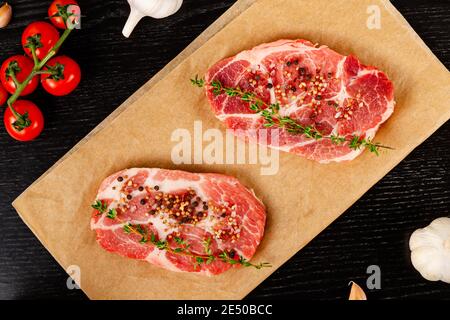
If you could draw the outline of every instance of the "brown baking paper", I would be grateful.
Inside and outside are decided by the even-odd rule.
[[[80,286],[91,299],[241,299],[303,247],[341,214],[414,149],[450,118],[450,83],[449,73],[424,44],[407,23],[387,0],[317,0],[313,1],[291,0],[262,0],[258,1],[240,1],[155,78],[141,89],[18,198],[13,204],[23,219],[44,245],[64,268],[74,265],[80,268]],[[259,165],[173,165],[170,155],[172,147],[171,134],[177,128],[193,129],[194,121],[201,120],[204,128],[218,128],[224,132],[224,127],[213,115],[202,90],[192,87],[188,79],[197,74],[203,74],[215,62],[261,43],[281,38],[302,38],[327,45],[343,54],[355,54],[366,64],[374,65],[386,72],[395,84],[397,105],[394,115],[379,131],[375,140],[394,147],[396,151],[383,151],[379,158],[368,152],[351,162],[323,165],[286,153],[280,154],[280,170],[276,176],[261,176]],[[267,225],[265,237],[253,261],[269,261],[274,268],[259,270],[245,268],[233,270],[212,278],[163,270],[144,262],[127,259],[105,251],[96,243],[94,232],[90,230],[90,205],[94,200],[98,186],[105,177],[121,169],[138,166],[180,169],[196,172],[217,172],[235,176],[257,194],[267,206]],[[381,29],[369,29],[366,22],[378,7],[381,14]]]

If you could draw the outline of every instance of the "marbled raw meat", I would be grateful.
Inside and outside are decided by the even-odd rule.
[[[244,91],[253,93],[268,104],[279,103],[281,107],[280,116],[288,116],[301,125],[314,127],[325,136],[334,135],[350,139],[355,136],[372,140],[381,124],[390,117],[394,110],[394,87],[386,74],[374,67],[365,66],[354,56],[344,56],[325,46],[317,46],[306,40],[280,40],[272,43],[263,44],[248,51],[244,51],[233,57],[222,60],[208,70],[206,77],[206,93],[215,114],[230,129],[245,140],[262,144],[324,163],[352,160],[362,153],[362,148],[357,150],[351,149],[348,142],[336,145],[329,139],[314,140],[303,135],[288,133],[286,130],[268,129],[268,139],[258,139],[254,132],[263,129],[264,119],[249,108],[249,104],[238,97],[230,97],[223,93],[218,95],[214,94],[213,81],[219,81],[224,87],[239,88]],[[275,130],[279,139],[270,139]]]
[[[129,258],[142,260],[172,271],[194,272],[205,275],[217,275],[229,269],[234,265],[223,262],[218,256],[225,251],[229,257],[251,260],[263,236],[266,218],[265,207],[252,191],[243,186],[238,180],[232,177],[218,174],[200,174],[160,169],[133,168],[116,173],[105,179],[99,189],[96,199],[109,207],[101,215],[97,209],[92,213],[91,228],[96,231],[98,243],[106,250]],[[194,257],[158,249],[152,242],[141,243],[141,235],[124,232],[124,226],[129,224],[142,227],[149,239],[151,234],[155,235],[155,240],[167,241],[172,250],[181,246],[175,240],[181,240],[190,246],[188,251],[198,256],[206,256],[204,241],[210,241],[211,254],[217,257],[210,263],[197,264]],[[115,219],[108,218],[106,212],[114,208],[117,214]],[[189,216],[182,216],[191,210]]]

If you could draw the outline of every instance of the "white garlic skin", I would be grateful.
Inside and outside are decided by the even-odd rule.
[[[143,17],[147,16],[152,17],[157,19],[161,19],[172,15],[177,12],[180,8],[184,0],[128,0],[131,10],[130,15],[125,26],[123,30],[123,35],[128,38],[138,23]]]
[[[433,281],[442,281],[450,284],[450,218],[444,217],[435,220],[428,226],[422,229],[416,230],[411,236],[409,244],[411,252],[411,260],[414,267],[426,280]]]
[[[129,4],[140,12],[147,16],[149,16],[158,19],[164,18],[169,16],[177,12],[180,8],[184,0],[128,0]]]

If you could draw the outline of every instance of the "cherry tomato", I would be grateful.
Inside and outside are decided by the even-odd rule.
[[[8,92],[4,89],[2,85],[0,83],[0,106],[4,105],[7,101],[8,97]]]
[[[12,77],[7,74],[9,70],[9,72],[14,72],[19,83],[25,81],[32,71],[35,64],[29,58],[20,55],[16,55],[11,57],[4,61],[0,69],[0,81],[3,86],[10,94],[14,94],[16,90],[16,86]],[[39,83],[39,78],[35,75],[30,81],[20,95],[23,96],[27,95],[33,92],[37,87]]]
[[[62,29],[66,29],[67,27],[63,17],[67,12],[68,6],[73,5],[78,7],[75,11],[74,9],[70,10],[68,18],[71,24],[74,25],[79,15],[79,4],[74,0],[55,0],[50,6],[48,10],[48,15],[52,23],[58,28]]]
[[[41,60],[45,58],[48,53],[57,42],[59,39],[59,34],[56,28],[50,24],[46,22],[38,21],[39,22],[34,22],[27,26],[22,35],[22,45],[25,51],[28,56],[32,57],[30,46],[34,45],[36,49],[36,56]]]
[[[44,89],[49,93],[56,96],[62,96],[67,95],[77,88],[81,78],[81,71],[79,65],[72,59],[66,56],[59,56],[50,60],[47,64],[44,70],[51,70],[57,73],[53,75],[45,74],[41,74],[41,83]]]
[[[36,105],[30,101],[24,100],[18,100],[13,104],[13,108],[24,117],[22,121],[18,120],[8,106],[4,114],[4,124],[7,131],[10,136],[19,141],[29,141],[34,139],[38,137],[42,131],[44,127],[44,118],[42,113]],[[20,124],[26,121],[29,125],[23,128],[20,127]]]

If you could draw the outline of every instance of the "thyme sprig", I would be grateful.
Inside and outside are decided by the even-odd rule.
[[[198,75],[196,75],[195,78],[191,79],[191,82],[193,85],[198,87],[201,88],[204,86],[205,82],[205,80],[201,78],[198,77]]]
[[[114,208],[107,211],[108,207],[108,204],[98,199],[91,207],[98,211],[98,216],[106,213],[106,217],[108,218],[124,224],[122,228],[126,234],[135,234],[141,237],[139,241],[142,245],[150,243],[160,250],[164,250],[173,254],[188,256],[194,258],[194,269],[196,269],[203,264],[209,265],[218,258],[223,262],[233,265],[239,264],[245,267],[252,267],[259,269],[272,266],[268,263],[252,264],[248,260],[241,256],[235,256],[234,252],[223,251],[218,254],[214,254],[211,246],[212,242],[212,238],[205,238],[202,243],[204,251],[203,255],[195,254],[190,250],[191,246],[186,240],[179,237],[175,237],[173,238],[177,246],[173,247],[169,244],[168,240],[157,239],[156,235],[152,231],[150,234],[146,228],[139,224],[132,224],[119,219],[117,210]]]
[[[179,237],[173,238],[178,246],[174,248],[170,246],[167,240],[158,240],[155,234],[151,232],[149,236],[147,230],[140,225],[133,225],[128,223],[123,226],[124,232],[128,234],[133,233],[138,235],[141,237],[140,242],[142,244],[150,243],[160,250],[164,250],[172,254],[183,255],[191,257],[194,259],[194,270],[204,264],[209,265],[218,258],[225,263],[233,265],[239,264],[245,267],[253,267],[257,269],[271,267],[271,264],[267,263],[253,264],[241,256],[239,256],[237,260],[230,256],[230,253],[223,251],[217,255],[214,255],[211,248],[211,243],[212,239],[210,238],[205,239],[202,243],[204,250],[204,255],[193,254],[190,250],[190,245],[183,239]]]
[[[263,262],[264,263],[255,264],[257,265],[251,263],[240,255],[238,260],[236,260],[229,255],[226,251],[223,251],[223,252],[219,254],[219,257],[223,262],[231,264],[239,264],[244,266],[245,267],[253,267],[257,269],[263,269],[261,268],[271,267],[271,264]]]
[[[257,114],[264,118],[265,122],[263,125],[266,128],[272,128],[277,127],[283,129],[292,134],[299,134],[314,140],[329,139],[335,145],[341,145],[347,142],[349,149],[358,150],[365,148],[378,156],[380,148],[387,149],[394,149],[392,148],[362,137],[354,135],[349,138],[333,134],[329,135],[325,135],[313,126],[306,126],[300,124],[289,116],[282,116],[279,112],[281,108],[279,103],[270,104],[257,97],[254,93],[244,91],[239,88],[224,87],[220,81],[214,79],[211,83],[213,94],[217,96],[221,94],[225,94],[230,97],[238,97],[244,102],[249,103],[249,108]],[[205,80],[197,76],[190,82],[195,86],[201,88],[205,86]]]
[[[99,212],[99,214],[102,214],[107,210],[108,204],[99,200],[98,200],[93,204],[92,203],[91,207]]]

